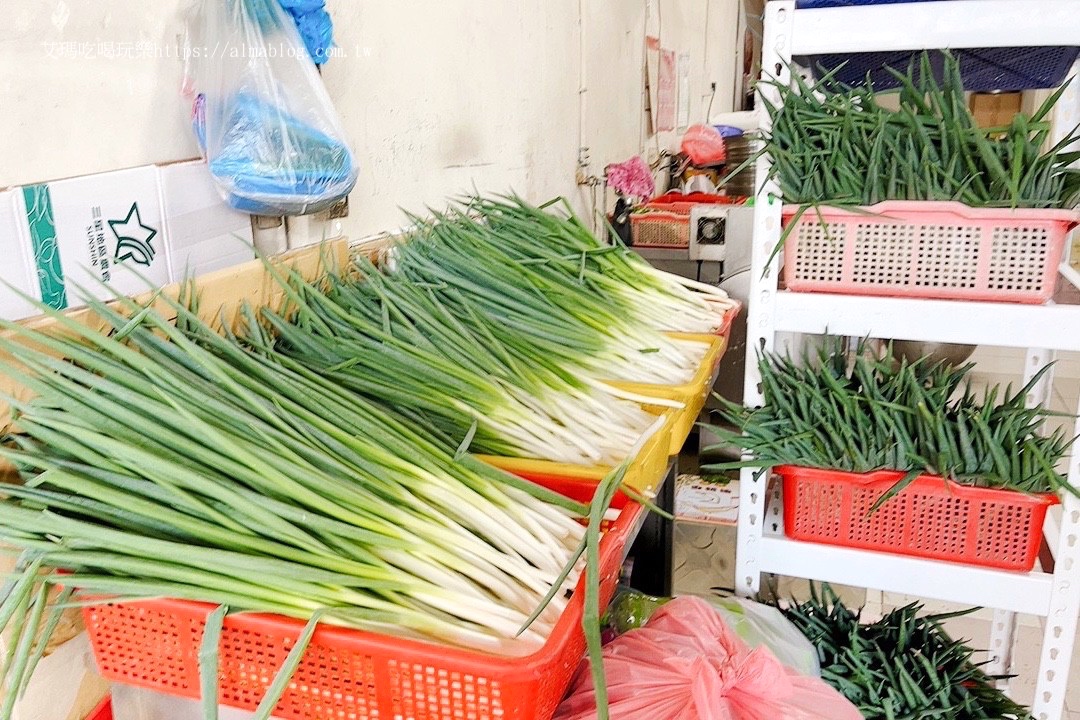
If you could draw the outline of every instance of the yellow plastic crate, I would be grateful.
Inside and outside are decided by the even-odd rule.
[[[671,444],[671,433],[678,413],[683,412],[668,408],[645,406],[647,410],[658,416],[664,416],[666,420],[643,445],[628,469],[623,484],[643,493],[650,493],[656,490],[665,477]],[[530,479],[542,479],[559,478],[574,482],[598,483],[612,470],[611,466],[573,464],[524,458],[478,455],[479,459],[493,466]]]
[[[674,411],[675,415],[671,428],[669,454],[678,454],[694,426],[718,375],[720,362],[728,345],[726,336],[722,335],[683,333],[665,333],[670,337],[701,342],[709,346],[695,375],[689,382],[679,385],[659,385],[618,381],[610,381],[611,385],[643,396],[671,400],[683,403],[683,409]]]

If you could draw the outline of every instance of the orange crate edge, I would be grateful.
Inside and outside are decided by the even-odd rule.
[[[309,720],[313,717],[384,717],[475,718],[479,720],[550,720],[584,654],[585,642],[581,626],[584,598],[582,579],[544,646],[528,657],[508,658],[422,641],[325,625],[320,625],[288,690],[272,714],[285,720]],[[177,600],[155,600],[86,606],[82,612],[99,670],[106,679],[183,697],[199,698],[198,655],[202,629],[213,605]],[[274,615],[240,614],[226,616],[222,637],[219,699],[224,704],[244,710],[254,710],[305,622]],[[644,508],[619,494],[612,506],[622,511],[601,539],[601,610],[610,602],[620,573],[623,550]],[[552,487],[581,501],[591,499],[592,487],[570,488]]]
[[[1008,570],[1031,571],[1037,557],[1042,535],[1042,526],[1047,508],[1060,501],[1055,494],[1034,494],[961,485],[938,476],[922,475],[872,514],[866,515],[873,502],[907,474],[902,471],[884,470],[861,474],[837,470],[779,465],[772,470],[783,479],[784,534],[792,539]],[[1010,531],[1020,523],[1020,532]]]
[[[790,291],[915,298],[1045,304],[1053,295],[1068,232],[1080,222],[1080,213],[1074,210],[1021,208],[1017,209],[972,207],[953,201],[893,201],[851,209],[828,206],[808,207],[785,240],[783,273],[786,286]],[[936,262],[967,260],[958,266],[965,272],[962,278],[943,276],[935,270],[935,257],[926,258],[922,274],[914,269],[918,267],[917,244],[907,245],[919,237],[894,237],[885,231],[864,247],[874,247],[895,239],[895,248],[887,267],[880,267],[864,257],[860,262],[853,227],[878,224],[883,226],[917,224],[946,227],[956,237],[955,227],[967,233],[964,240],[975,248],[953,258],[948,242],[933,243],[935,251],[946,252]],[[994,251],[998,230],[1045,231],[1046,247],[1037,267],[1032,259],[1009,253],[1007,237],[999,253]],[[828,249],[828,261],[815,249],[804,259],[808,266],[799,270],[800,227],[820,226],[823,222],[836,230]],[[788,228],[803,205],[784,205],[783,212],[784,228]],[[1017,274],[1032,276],[1011,286]],[[904,262],[897,265],[897,252]]]

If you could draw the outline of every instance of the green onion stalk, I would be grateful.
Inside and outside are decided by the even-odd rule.
[[[972,365],[954,366],[921,358],[911,362],[875,358],[864,342],[859,344],[851,361],[841,339],[833,338],[813,356],[806,352],[800,360],[776,353],[763,354],[759,361],[765,405],[754,409],[724,400],[721,415],[736,431],[716,428],[723,442],[735,443],[751,452],[755,459],[715,465],[712,469],[787,464],[863,473],[883,469],[909,471],[879,502],[883,502],[923,473],[941,475],[962,484],[1032,493],[1077,492],[1058,469],[1074,441],[1060,426],[1050,433],[1044,425],[1056,413],[1026,404],[1026,396],[1050,366],[1044,367],[1022,388],[990,386],[979,398],[968,382]]]
[[[933,68],[930,53],[924,52],[912,61],[905,72],[887,68],[900,85],[895,91],[875,92],[871,84],[851,88],[836,81],[831,73],[812,84],[792,72],[793,84],[775,83],[781,102],[764,105],[773,122],[762,151],[772,158],[771,173],[778,182],[785,202],[838,205],[870,205],[887,200],[959,201],[973,207],[1072,208],[1080,198],[1080,172],[1073,166],[1080,157],[1077,128],[1066,128],[1068,134],[1056,143],[1052,142],[1050,115],[1068,85],[1052,93],[1031,116],[1019,112],[1006,126],[981,128],[968,108],[958,58],[945,51],[940,81]],[[880,95],[895,101],[882,102]]]
[[[497,220],[497,213],[482,203],[472,208],[456,207],[427,219],[412,218],[417,227],[388,253],[386,269],[406,281],[432,288],[437,295],[460,293],[468,297],[478,311],[516,337],[517,342],[570,372],[596,380],[609,379],[669,385],[690,381],[707,349],[703,343],[670,338],[655,328],[637,321],[635,311],[579,270],[582,256],[578,253],[579,272],[571,274],[564,269],[551,270],[553,266],[541,257],[521,258],[523,253],[548,241],[534,226],[532,235],[514,230],[504,223],[485,221],[489,216]]]
[[[316,284],[306,282],[296,273],[278,276],[290,300],[281,312],[261,309],[261,319],[270,332],[257,325],[249,328],[245,340],[258,349],[280,354],[363,396],[414,414],[418,421],[464,451],[574,463],[615,465],[628,457],[638,441],[652,426],[656,418],[609,386],[576,382],[531,359],[509,337],[499,340],[496,329],[459,293],[452,309],[429,289],[381,273],[365,258],[357,258],[349,280],[332,274]],[[469,322],[461,322],[454,312],[468,316]]]
[[[622,244],[608,245],[601,242],[580,220],[564,200],[547,203],[546,210],[533,206],[515,196],[504,198],[471,198],[464,203],[469,212],[482,218],[500,233],[503,248],[521,262],[535,265],[554,276],[569,279],[611,302],[635,322],[655,330],[697,333],[713,333],[722,325],[725,314],[738,305],[720,288],[659,270]],[[563,212],[558,214],[549,208],[558,202]]]
[[[24,686],[45,641],[33,642],[36,631],[56,625],[55,611],[44,604],[50,588],[60,585],[91,595],[133,600],[163,596],[217,603],[233,612],[256,611],[438,641],[499,654],[518,655],[534,650],[551,630],[581,569],[579,560],[588,542],[580,521],[590,508],[462,455],[399,416],[286,358],[251,352],[230,334],[220,335],[200,320],[186,301],[162,300],[177,317],[175,325],[160,312],[122,299],[118,310],[93,300],[89,307],[107,321],[107,333],[94,330],[53,312],[61,333],[53,336],[3,321],[2,370],[34,393],[33,399],[10,398],[13,419],[0,454],[19,469],[25,482],[6,486],[0,509],[0,541],[22,552],[17,570],[0,594],[0,627],[12,628],[16,640],[4,671],[14,686]]]

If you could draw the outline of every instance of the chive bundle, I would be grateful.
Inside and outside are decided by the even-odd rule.
[[[722,437],[752,452],[755,460],[723,466],[786,464],[858,472],[891,469],[942,475],[964,484],[1036,493],[1074,490],[1056,467],[1072,443],[1061,428],[1046,436],[1040,433],[1051,411],[1025,407],[1025,396],[1046,369],[1015,393],[992,386],[980,400],[965,382],[972,365],[958,367],[931,363],[926,357],[910,363],[873,358],[861,343],[851,364],[839,338],[833,340],[812,357],[806,352],[801,363],[780,354],[765,354],[759,361],[766,406],[754,409],[726,401],[721,414],[739,433],[719,431]]]
[[[915,603],[893,610],[877,622],[861,623],[860,613],[847,608],[827,584],[820,593],[812,586],[810,599],[781,610],[810,641],[818,651],[822,678],[855,704],[867,720],[1031,720],[1030,710],[1011,700],[994,686],[995,677],[988,676],[973,658],[974,651],[963,643],[952,639],[942,627],[943,621],[969,612],[919,616],[922,606]]]
[[[12,626],[16,639],[3,671],[15,687],[24,686],[44,643],[32,644],[38,629],[54,627],[58,615],[45,611],[45,598],[54,584],[123,599],[170,597],[211,602],[236,611],[259,611],[441,641],[502,654],[526,654],[542,643],[566,602],[559,590],[576,581],[578,559],[598,538],[578,522],[590,508],[456,453],[380,406],[343,392],[334,384],[284,358],[248,352],[234,338],[219,336],[182,303],[174,303],[177,326],[157,312],[126,301],[123,314],[95,301],[89,306],[109,324],[104,334],[56,314],[64,332],[59,338],[3,322],[15,339],[0,340],[0,348],[12,358],[3,369],[37,395],[30,401],[13,400],[13,427],[0,452],[24,474],[25,484],[7,486],[0,507],[0,540],[23,552],[16,574],[0,594],[0,627]],[[38,574],[59,568],[68,574]]]
[[[1066,88],[1054,92],[1031,117],[1018,113],[1008,126],[980,129],[966,104],[958,60],[946,51],[942,82],[936,80],[929,54],[925,52],[902,73],[888,68],[901,84],[895,92],[881,93],[896,98],[898,109],[887,108],[871,86],[850,87],[833,80],[831,73],[812,85],[793,72],[793,85],[775,83],[781,102],[776,106],[765,103],[773,124],[763,149],[773,160],[772,170],[786,203],[868,205],[887,200],[956,200],[974,207],[1069,208],[1080,199],[1080,172],[1070,166],[1079,158],[1076,130],[1044,152],[1051,130],[1048,116]]]
[[[315,286],[295,274],[282,279],[292,299],[288,308],[276,313],[264,308],[260,314],[274,337],[253,335],[247,340],[264,349],[273,349],[350,390],[409,414],[449,444],[481,453],[583,464],[618,464],[630,456],[636,444],[655,422],[655,417],[606,384],[582,382],[532,358],[488,318],[477,311],[472,300],[457,291],[439,292],[380,273],[366,258],[357,257],[349,279],[331,275]]]
[[[515,343],[562,371],[595,381],[609,379],[669,385],[689,382],[706,349],[704,344],[667,337],[654,326],[638,321],[638,312],[590,273],[590,254],[582,252],[573,253],[574,269],[547,256],[550,247],[568,234],[579,239],[576,219],[557,219],[522,202],[479,201],[436,214],[429,219],[413,218],[417,228],[391,250],[388,266],[395,277],[443,293],[459,292],[469,298],[475,308],[513,337]],[[718,326],[721,318],[714,314],[711,320]]]

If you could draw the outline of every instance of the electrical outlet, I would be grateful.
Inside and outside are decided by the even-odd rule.
[[[575,175],[576,184],[580,186],[590,184],[591,180],[589,169],[590,169],[590,149],[586,146],[580,146],[578,152],[577,165]]]

